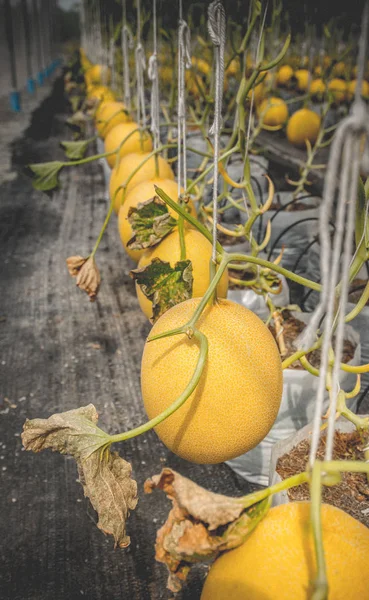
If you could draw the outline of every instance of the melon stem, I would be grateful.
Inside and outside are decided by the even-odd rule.
[[[164,411],[149,421],[138,427],[123,433],[109,436],[109,444],[120,442],[133,438],[150,430],[157,426],[163,421],[169,417],[185,403],[197,387],[205,366],[208,354],[208,341],[205,335],[196,329],[191,332],[191,337],[194,337],[199,342],[200,350],[198,360],[193,374],[190,381],[180,396]]]

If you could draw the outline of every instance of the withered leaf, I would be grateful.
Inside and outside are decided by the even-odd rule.
[[[153,198],[143,203],[139,203],[137,207],[130,207],[128,214],[128,218],[134,234],[127,244],[130,248],[138,250],[144,249],[156,245],[167,235],[172,231],[176,224],[176,220],[170,214],[165,203],[159,197],[155,196]]]
[[[83,486],[85,496],[89,498],[99,517],[97,527],[106,533],[114,536],[115,546],[124,547],[129,546],[130,540],[126,533],[126,521],[129,515],[129,511],[134,509],[137,503],[137,484],[131,477],[131,465],[117,454],[109,451],[110,436],[97,426],[98,415],[94,405],[90,405],[62,413],[57,413],[46,419],[27,420],[23,426],[22,441],[25,449],[39,452],[48,448],[59,453],[72,455],[76,461],[79,473],[80,481]]]
[[[73,256],[66,259],[68,269],[71,276],[76,278],[76,284],[79,288],[87,293],[91,301],[95,300],[100,287],[101,279],[100,273],[93,256],[90,256],[86,258],[79,256]]]
[[[66,259],[68,270],[71,276],[76,278],[81,268],[85,263],[87,259],[87,258],[77,255],[78,256],[73,256],[69,257]]]
[[[178,261],[173,268],[169,262],[165,262],[155,257],[148,266],[130,271],[130,274],[140,286],[142,291],[149,300],[151,300],[153,312],[152,321],[155,322],[166,310],[179,303],[192,297],[193,276],[192,275],[192,264],[190,260]]]
[[[163,490],[173,503],[166,522],[157,533],[156,546],[156,560],[165,564],[169,570],[168,587],[172,592],[179,592],[189,572],[192,564],[215,559],[220,553],[234,548],[242,544],[251,532],[268,511],[270,504],[270,499],[266,499],[245,510],[239,499],[212,493],[170,469],[166,468],[160,474],[153,477],[145,482],[145,492],[150,493],[156,488]]]

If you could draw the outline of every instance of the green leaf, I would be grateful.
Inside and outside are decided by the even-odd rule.
[[[130,274],[140,286],[143,293],[152,303],[153,314],[152,319],[154,323],[167,309],[192,297],[193,276],[192,273],[192,264],[190,260],[178,261],[173,268],[170,263],[162,261],[158,258],[154,258],[149,265],[142,268],[133,270]]]
[[[369,199],[369,194],[367,194],[362,181],[359,177],[359,182],[357,199],[355,231],[355,241],[358,253],[363,255],[364,261],[366,258],[366,253],[369,248],[369,219],[367,213],[367,206]]]
[[[98,514],[99,520],[97,526],[105,533],[113,535],[115,540],[115,546],[127,547],[130,542],[125,530],[126,521],[130,510],[134,509],[137,503],[137,484],[131,477],[131,465],[115,453],[109,452],[110,436],[97,427],[98,415],[94,405],[89,405],[62,413],[57,413],[46,419],[27,420],[23,427],[22,440],[25,449],[36,453],[46,449],[73,456],[77,464],[80,482],[84,489],[84,495],[90,499],[92,505]]]
[[[85,155],[87,148],[91,141],[96,138],[91,138],[91,139],[79,141],[63,141],[59,143],[65,151],[66,156],[70,159],[77,160],[82,159]]]
[[[35,164],[28,165],[28,168],[32,173],[34,177],[33,182],[33,187],[38,190],[43,191],[49,191],[59,187],[59,181],[58,177],[60,172],[64,165],[64,163],[59,161],[52,161],[50,162]]]
[[[132,249],[139,250],[151,247],[157,244],[167,235],[173,230],[177,222],[170,214],[165,203],[158,196],[154,196],[153,198],[143,203],[139,203],[137,207],[130,207],[128,214],[128,219],[133,231],[133,236],[129,241],[127,245]]]
[[[69,99],[70,103],[72,107],[72,112],[75,113],[77,112],[81,105],[82,101],[82,97],[80,96],[70,96]]]

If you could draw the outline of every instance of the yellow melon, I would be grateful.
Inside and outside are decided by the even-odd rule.
[[[216,560],[209,573],[200,600],[306,600],[312,597],[312,584],[316,575],[316,564],[313,539],[310,522],[310,504],[306,502],[296,502],[273,507],[251,534],[244,544],[226,553]],[[322,522],[323,540],[329,588],[328,600],[357,600],[369,597],[369,572],[368,568],[369,544],[369,529],[341,510],[330,505],[322,504]]]
[[[282,86],[284,86],[288,84],[293,76],[294,72],[292,67],[288,65],[282,65],[278,70],[276,80],[277,85]]]
[[[283,382],[281,362],[277,346],[269,330],[259,317],[243,306],[228,300],[219,299],[214,305],[207,306],[196,327],[207,337],[209,348],[207,362],[197,387],[182,407],[158,426],[156,432],[165,445],[179,456],[192,462],[210,464],[226,461],[242,454],[253,448],[267,435],[275,420],[280,406]],[[181,335],[147,342],[143,352],[141,375],[142,394],[145,408],[150,419],[158,415],[174,402],[185,389],[195,368],[199,354],[199,344],[196,339]],[[151,336],[185,325],[193,314],[200,301],[194,298],[177,305],[162,315],[155,324],[151,332]]]
[[[95,124],[99,135],[104,139],[115,126],[121,123],[125,123],[132,120],[126,111],[125,106],[122,102],[105,102],[104,100],[98,108],[95,114]]]
[[[120,161],[118,167],[112,169],[109,186],[110,194],[110,198],[113,199],[115,193],[119,186],[126,183],[134,170],[138,169],[137,173],[132,177],[126,188],[126,195],[138,184],[158,177],[162,179],[175,179],[174,174],[168,162],[160,156],[157,156],[157,163],[154,156],[143,162],[151,153],[134,153],[124,156]],[[114,205],[114,211],[118,214],[122,202],[123,192],[121,189],[116,195]]]
[[[307,139],[312,144],[314,144],[318,136],[321,125],[321,119],[318,114],[311,110],[304,108],[295,112],[290,118],[287,124],[286,132],[288,140],[294,145],[298,147],[305,147]]]
[[[333,97],[334,103],[339,104],[345,101],[347,93],[347,86],[346,82],[339,78],[335,78],[330,81],[328,85],[328,89],[331,93]]]
[[[126,140],[119,150],[119,157],[121,158],[129,154],[139,152],[149,152],[153,149],[152,139],[148,133],[137,131],[139,127],[137,123],[133,122],[128,122],[126,123],[120,123],[111,129],[105,138],[104,142],[105,152],[111,152],[114,150],[126,139]],[[117,153],[115,153],[107,157],[108,164],[112,169],[116,165]]]
[[[258,108],[258,116],[263,120],[263,125],[270,126],[283,126],[288,118],[288,108],[285,102],[280,98],[274,97],[264,99]]]

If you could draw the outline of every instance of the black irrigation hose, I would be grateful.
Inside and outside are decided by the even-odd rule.
[[[271,221],[273,221],[280,212],[283,211],[289,206],[297,202],[305,199],[310,198],[317,197],[313,194],[309,194],[307,195],[295,198],[289,202],[277,209],[276,208],[275,214],[271,217]],[[279,197],[279,194],[277,194],[277,197]],[[316,207],[311,207],[314,208],[318,208]]]
[[[368,384],[360,395],[358,399],[356,410],[356,414],[358,414],[358,412],[366,396],[369,391],[369,384]]]
[[[304,222],[313,221],[317,221],[320,219],[316,217],[309,217],[311,218],[300,219],[300,220],[295,222],[283,230],[276,239],[269,252],[269,254],[267,260],[271,260],[270,259],[272,255],[273,251],[282,237],[289,231],[296,226]]]

